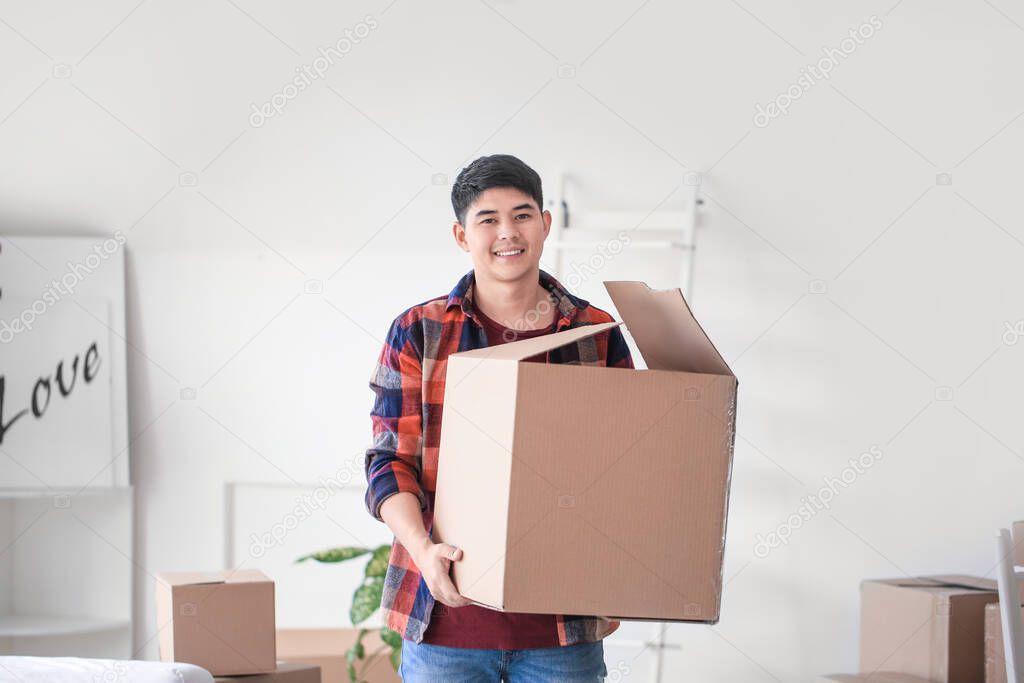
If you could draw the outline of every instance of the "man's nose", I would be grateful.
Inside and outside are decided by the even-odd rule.
[[[515,221],[502,220],[499,225],[499,237],[504,238],[513,238],[520,235],[520,231],[518,227],[514,222]]]

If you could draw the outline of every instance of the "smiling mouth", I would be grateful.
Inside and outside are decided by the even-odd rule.
[[[524,253],[525,249],[520,248],[516,249],[501,250],[493,252],[493,254],[501,258],[513,258],[518,256]]]

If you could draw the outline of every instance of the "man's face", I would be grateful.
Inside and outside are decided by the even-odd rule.
[[[551,215],[547,210],[542,212],[533,198],[515,188],[499,187],[483,191],[466,211],[465,226],[457,222],[453,225],[453,234],[460,247],[471,254],[475,272],[491,279],[509,281],[529,276],[538,269],[544,241],[550,231]]]

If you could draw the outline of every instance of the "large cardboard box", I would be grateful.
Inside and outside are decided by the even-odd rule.
[[[274,583],[259,570],[238,570],[206,573],[184,572],[165,572],[157,575],[156,602],[161,660],[191,663],[206,669],[213,675],[234,675],[272,672],[276,669],[275,646],[275,604]]]
[[[307,629],[277,629],[277,655],[279,660],[319,665],[323,683],[348,683],[346,652],[354,643],[359,633],[359,628],[311,628]],[[400,679],[387,658],[391,650],[380,639],[378,631],[370,631],[362,640],[367,657],[380,653],[364,670],[360,662],[356,668],[367,683],[400,683]]]
[[[985,658],[985,683],[1007,683],[1007,679],[1003,639],[1002,622],[999,602],[986,605],[985,610],[984,652]]]
[[[864,581],[861,586],[861,637],[860,668],[863,673],[883,669],[916,675],[940,683],[976,683],[984,677],[984,627],[985,605],[998,601],[995,581],[968,576],[955,575],[928,577]]]
[[[321,683],[321,674],[319,666],[297,663],[279,662],[276,669],[270,673],[239,676],[214,677],[214,683]]]
[[[885,671],[878,671],[880,672],[856,674],[832,674],[820,677],[817,683],[932,683],[927,679],[907,674]]]
[[[525,362],[531,356],[608,330],[623,323],[609,322],[448,356],[433,524],[434,539],[461,547],[464,559],[453,564],[453,580],[461,594],[482,605],[506,611],[598,615],[623,618],[718,622],[722,585],[722,565],[735,428],[737,380],[693,316],[679,289],[653,290],[641,282],[604,282],[648,369],[609,368],[592,365]]]

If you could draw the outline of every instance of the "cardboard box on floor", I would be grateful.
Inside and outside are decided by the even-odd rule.
[[[236,676],[214,677],[214,683],[322,683],[320,666],[296,663],[279,662],[275,671],[263,674],[255,674]]]
[[[348,683],[346,651],[354,644],[359,632],[359,628],[312,628],[308,629],[277,629],[277,655],[279,660],[319,665],[321,672],[322,683]],[[400,678],[392,667],[388,658],[390,650],[380,639],[378,631],[370,631],[362,640],[368,658],[380,650],[381,654],[364,670],[361,663],[357,664],[357,669],[366,683],[400,683]]]
[[[737,380],[693,316],[679,289],[653,290],[642,282],[604,282],[647,365],[647,370],[523,362],[526,358],[603,332],[623,323],[611,322],[450,355],[447,360],[443,416],[433,522],[434,539],[461,547],[464,559],[453,564],[453,579],[460,593],[482,605],[506,611],[597,615],[627,618],[717,623],[722,589],[722,565],[734,438]]]
[[[214,675],[234,675],[272,672],[276,669],[274,583],[259,570],[238,570],[206,573],[186,572],[165,572],[157,575],[156,592],[156,612],[160,630],[159,647],[161,661],[191,663],[204,668]],[[170,621],[170,626],[163,628]]]
[[[984,652],[985,660],[985,683],[1007,683],[1007,678],[1003,640],[1002,623],[999,602],[986,605],[985,610]]]
[[[968,576],[954,575],[914,578],[864,581],[861,585],[861,623],[860,668],[863,673],[883,669],[916,675],[938,683],[978,683],[984,677],[984,629],[985,605],[999,601],[995,581]]]

